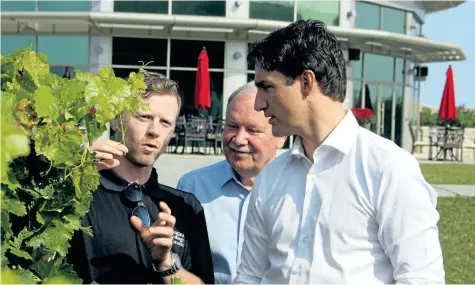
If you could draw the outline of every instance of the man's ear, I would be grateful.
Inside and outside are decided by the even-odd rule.
[[[306,95],[307,95],[311,94],[313,90],[316,86],[317,82],[316,81],[315,74],[310,70],[306,70],[301,74],[302,86],[302,92]]]
[[[286,141],[287,137],[278,137],[277,139],[276,137],[277,143],[277,149],[282,149]]]

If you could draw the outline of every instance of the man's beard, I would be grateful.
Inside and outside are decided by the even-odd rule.
[[[134,165],[141,168],[146,167],[147,167],[151,166],[138,161],[132,154],[131,156],[131,152],[130,152],[125,155],[125,156],[128,161]],[[154,162],[152,164],[157,160],[160,153],[158,153],[154,159]]]

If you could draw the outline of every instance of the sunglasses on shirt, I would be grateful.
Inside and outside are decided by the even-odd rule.
[[[130,183],[124,190],[125,197],[131,202],[135,203],[136,207],[132,210],[132,215],[137,217],[141,220],[143,224],[149,227],[150,227],[150,216],[148,211],[144,203],[143,202],[143,194],[141,186],[134,182],[135,183]]]

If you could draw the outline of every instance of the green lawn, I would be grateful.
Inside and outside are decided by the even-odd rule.
[[[475,185],[475,164],[420,164],[421,168],[425,178],[430,184],[462,184]]]
[[[438,225],[440,233],[440,240],[442,245],[447,284],[469,284],[475,282],[475,197],[448,197],[446,198],[439,198],[437,207],[440,214],[440,220]]]

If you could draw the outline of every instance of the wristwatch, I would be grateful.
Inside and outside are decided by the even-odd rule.
[[[171,268],[168,269],[163,271],[158,271],[154,263],[153,265],[152,263],[154,271],[158,272],[161,277],[166,277],[174,274],[177,272],[178,272],[182,265],[181,264],[180,258],[176,253],[172,253],[172,255],[174,263]]]

